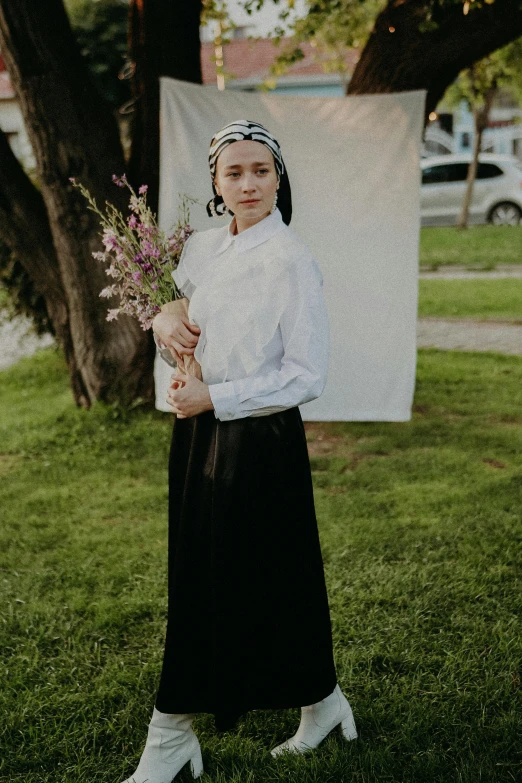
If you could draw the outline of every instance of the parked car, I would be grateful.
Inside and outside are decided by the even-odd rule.
[[[519,225],[522,220],[522,163],[514,156],[480,152],[476,179],[474,183],[469,215],[469,224],[490,223],[497,225]],[[454,225],[461,209],[465,193],[467,172],[471,158],[470,154],[461,153],[433,156],[421,159],[421,226]]]

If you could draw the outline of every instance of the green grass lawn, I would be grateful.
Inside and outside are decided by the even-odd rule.
[[[351,702],[360,736],[349,744],[333,733],[312,755],[273,759],[268,750],[296,731],[299,709],[251,712],[240,721],[237,733],[215,734],[212,715],[198,715],[193,723],[202,745],[206,774],[201,783],[409,783],[492,783],[522,779],[521,715],[522,359],[508,356],[420,350],[413,419],[405,423],[307,423],[318,517],[330,602],[339,683]],[[99,404],[90,413],[73,407],[61,358],[50,349],[0,374],[0,567],[0,646],[2,656],[0,781],[16,783],[119,783],[131,773],[143,747],[160,671],[166,611],[166,555],[167,453],[173,418],[137,409],[127,416]],[[192,781],[188,767],[175,781]]]
[[[522,279],[516,278],[497,279],[443,280],[423,279],[419,280],[419,316],[427,316],[470,318],[485,320],[506,319],[522,322]]]
[[[420,230],[420,265],[435,268],[441,265],[453,264],[477,268],[489,269],[501,264],[522,263],[522,226],[503,226],[477,225],[461,231],[451,227],[425,227]]]

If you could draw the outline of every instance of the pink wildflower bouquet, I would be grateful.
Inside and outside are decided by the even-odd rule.
[[[89,203],[89,208],[98,215],[103,228],[102,241],[105,248],[104,252],[93,252],[93,257],[107,265],[105,272],[116,281],[99,292],[101,298],[120,297],[119,307],[108,309],[107,321],[115,320],[121,312],[137,319],[144,330],[150,329],[154,318],[168,302],[182,298],[171,274],[178,264],[185,242],[194,230],[189,224],[189,202],[193,200],[183,196],[178,211],[178,222],[170,236],[158,227],[157,220],[146,201],[148,185],[141,185],[137,195],[124,174],[120,177],[113,175],[112,180],[118,187],[127,187],[131,193],[129,204],[130,214],[127,218],[110,203],[106,201],[106,213],[102,212],[88,190],[73,178],[69,178],[73,185],[78,188]],[[171,364],[174,364],[170,350],[159,346],[162,357]]]

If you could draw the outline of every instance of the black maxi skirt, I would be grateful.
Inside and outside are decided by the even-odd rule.
[[[249,710],[296,707],[314,704],[333,692],[337,680],[333,655],[331,625],[305,432],[298,406],[277,413],[222,422],[216,418],[213,410],[185,419],[175,419],[169,462],[168,618],[162,671],[155,707],[165,713],[214,713],[217,732],[234,729],[238,718]]]

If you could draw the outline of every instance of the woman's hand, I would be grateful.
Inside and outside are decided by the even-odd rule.
[[[164,345],[168,347],[176,362],[182,363],[184,354],[193,354],[199,338],[201,328],[189,322],[187,306],[188,301],[185,297],[166,304],[154,319],[152,325],[153,331]]]
[[[194,416],[207,410],[213,410],[214,408],[208,389],[208,385],[194,376],[178,371],[171,376],[172,380],[167,397],[167,402],[173,412],[180,418],[186,418]]]

